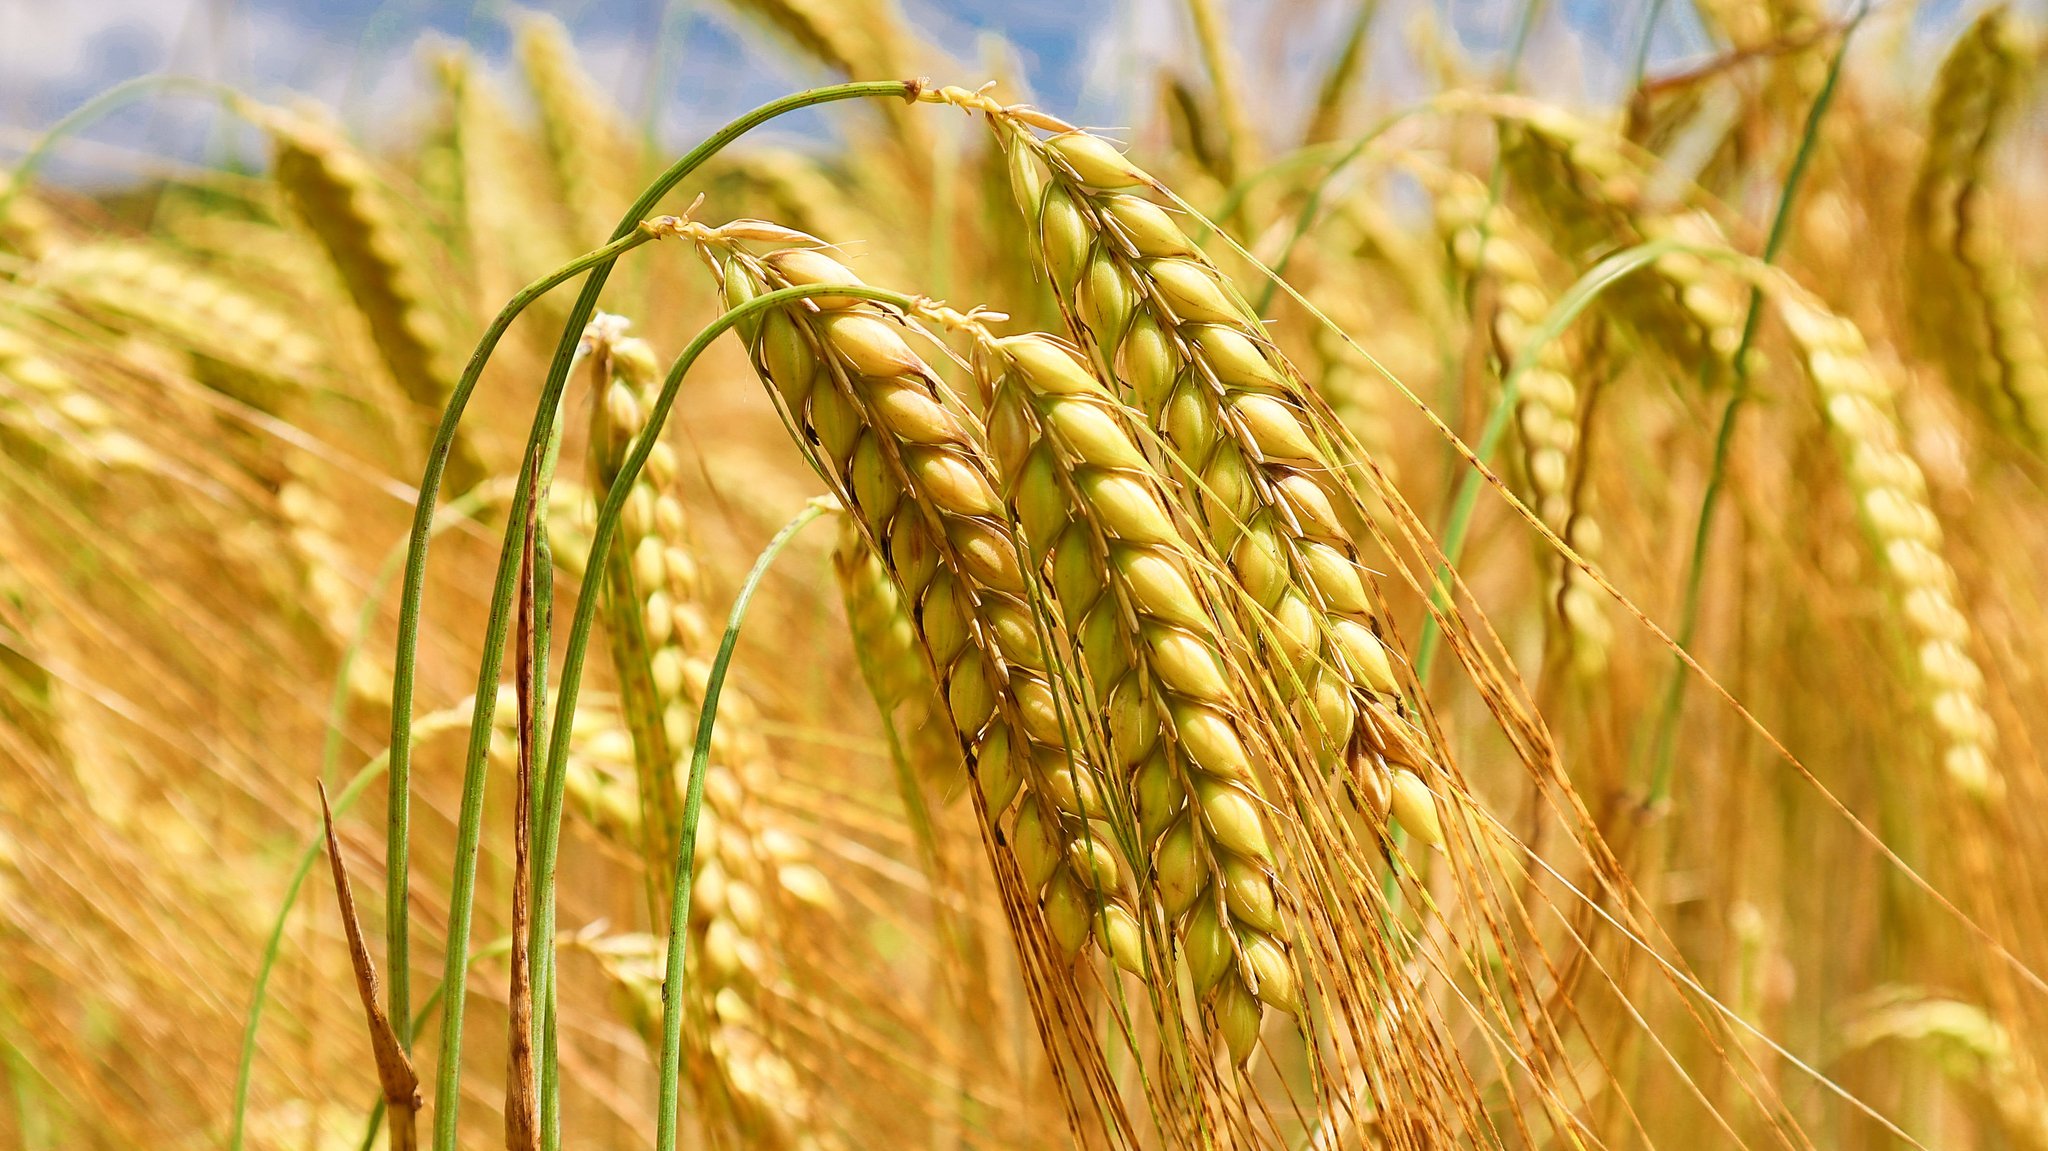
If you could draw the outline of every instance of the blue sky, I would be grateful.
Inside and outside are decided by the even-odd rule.
[[[302,92],[341,106],[353,127],[367,135],[401,132],[425,82],[417,45],[432,35],[470,43],[489,59],[503,60],[510,5],[482,0],[0,0],[0,163],[19,153],[33,134],[111,83],[160,70],[207,77],[269,99]],[[1005,42],[1040,103],[1083,122],[1114,127],[1135,118],[1132,103],[1160,65],[1190,61],[1180,0],[899,0],[912,23],[956,63],[947,81],[980,80],[992,40]],[[716,0],[558,0],[527,5],[564,19],[602,82],[636,112],[657,104],[664,139],[679,144],[765,99],[818,79]],[[1551,0],[1528,55],[1527,85],[1565,99],[1606,99],[1618,89],[1651,0]],[[1272,120],[1290,121],[1357,0],[1236,0],[1228,2],[1249,72],[1273,79],[1257,95]],[[63,153],[56,177],[76,181],[118,180],[161,158],[195,158],[221,146],[216,113],[189,97],[166,97],[120,113]],[[1371,64],[1376,83],[1389,92],[1422,83],[1407,42],[1416,20],[1429,19],[1481,59],[1499,54],[1523,0],[1384,0]],[[1654,45],[1656,61],[1677,63],[1707,48],[1687,0],[1668,0]],[[665,16],[682,33],[664,93],[650,94],[651,62]],[[1954,25],[1973,0],[1931,0],[1916,21],[1929,36]]]

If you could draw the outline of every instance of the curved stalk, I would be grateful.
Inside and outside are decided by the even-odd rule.
[[[510,323],[538,296],[585,271],[591,272],[570,314],[550,368],[523,460],[522,480],[538,466],[541,443],[563,391],[575,347],[618,256],[657,234],[640,222],[673,187],[739,136],[787,112],[839,100],[881,96],[915,97],[917,82],[888,81],[845,84],[809,90],[765,104],[732,122],[676,162],[645,190],[623,217],[612,242],[527,287],[500,312],[475,350],[443,413],[420,488],[402,598],[392,704],[394,747],[407,749],[426,558],[426,534],[455,431],[483,368]],[[480,830],[484,754],[495,709],[495,685],[500,666],[520,530],[509,531],[501,554],[480,681],[483,685],[465,770],[463,815],[457,836],[456,871],[461,898],[453,901],[450,929],[451,1006],[443,1016],[443,1052],[459,1052],[466,972],[462,959],[469,935],[476,845]],[[392,757],[387,844],[389,1012],[410,1047],[409,910],[409,753]],[[436,1147],[454,1149],[459,1058],[443,1058],[436,1085]],[[547,863],[534,926],[553,930],[552,858]],[[528,496],[523,484],[516,488],[510,520],[522,525]],[[552,948],[537,951],[537,970],[545,977],[552,964]],[[552,857],[551,828],[539,846]]]
[[[578,340],[567,331],[541,396],[499,558],[478,679],[477,702],[467,754],[450,895],[449,932],[443,984],[449,989],[442,1019],[435,1096],[435,1146],[438,1151],[456,1151],[461,1043],[466,1003],[466,953],[474,908],[475,878],[486,776],[485,766],[496,703],[495,694],[507,643],[532,476],[561,398]],[[625,462],[597,520],[564,661],[548,752],[547,788],[536,829],[534,913],[529,928],[533,936],[534,986],[545,987],[552,978],[555,922],[555,881],[569,734],[599,594],[596,589],[626,497],[656,442],[685,374],[712,341],[737,322],[767,309],[819,294],[853,295],[909,309],[912,298],[880,289],[807,285],[768,293],[727,312],[698,335],[671,368],[642,435]],[[670,169],[677,181],[745,129],[730,126]],[[569,320],[576,338],[594,305],[607,264],[595,270]],[[872,95],[873,89],[907,93],[913,86],[894,83],[843,86],[816,91]],[[556,1088],[555,1076],[546,1070],[555,1060],[543,1028],[543,1089]],[[784,111],[802,106],[793,96],[776,104]],[[634,209],[645,210],[652,191]],[[423,483],[421,501],[431,497]],[[452,439],[453,423],[443,420]]]

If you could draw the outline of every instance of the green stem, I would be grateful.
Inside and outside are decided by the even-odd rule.
[[[1763,297],[1760,289],[1752,286],[1742,334],[1735,353],[1732,389],[1717,428],[1711,471],[1693,533],[1680,628],[1675,638],[1680,647],[1689,650],[1694,640],[1702,606],[1705,556],[1714,520],[1726,483],[1738,415],[1749,397],[1749,353],[1760,325]],[[1774,261],[1786,238],[1796,197],[1817,143],[1820,125],[1834,97],[1851,38],[1866,13],[1860,11],[1849,23],[1805,123],[1801,140],[1788,171],[1760,260],[1767,265]],[[1645,800],[1653,807],[1667,797],[1675,768],[1677,727],[1690,677],[1682,659],[1675,664],[1661,706],[1652,752],[1653,768]]]
[[[413,718],[413,695],[425,570],[437,496],[459,422],[486,363],[505,332],[524,309],[545,293],[591,268],[607,267],[625,252],[658,236],[652,228],[636,226],[631,232],[528,285],[501,310],[480,341],[451,395],[430,451],[418,496],[407,550],[393,678],[391,760],[387,800],[387,946],[388,1012],[406,1049],[411,1049],[409,901],[410,732]],[[518,515],[523,515],[524,493],[515,493]]]
[[[1602,292],[1667,253],[1683,249],[1676,240],[1665,239],[1642,244],[1614,254],[1587,271],[1555,304],[1516,355],[1503,379],[1499,397],[1491,409],[1474,452],[1481,462],[1489,460],[1504,437],[1518,399],[1521,377],[1536,361],[1544,347],[1562,334]],[[1431,600],[1438,611],[1449,610],[1449,572],[1460,557],[1475,509],[1482,479],[1477,469],[1468,469],[1461,477],[1441,544],[1446,565],[1437,572]],[[1440,639],[1435,610],[1424,617],[1415,665],[1418,682],[1426,682]]]
[[[529,738],[533,751],[528,764],[543,764],[547,761],[548,709],[547,685],[553,610],[553,559],[547,531],[548,494],[553,482],[562,442],[562,406],[558,404],[554,424],[543,459],[536,494],[540,500],[533,510],[535,529],[532,656],[531,707]],[[556,1051],[539,1047],[541,1037],[549,1033],[555,1008],[553,956],[539,947],[540,940],[554,937],[555,924],[552,904],[545,916],[534,912],[530,895],[538,884],[538,863],[529,859],[529,912],[532,916],[527,947],[529,993],[537,998],[532,1019],[532,1049],[538,1054],[538,1083],[558,1082]],[[543,1151],[553,1151],[559,1144],[558,1111],[551,1096],[541,1098],[539,1135]],[[541,771],[534,771],[529,781],[528,834],[545,788]]]
[[[664,1009],[657,1121],[657,1151],[674,1151],[676,1144],[684,979],[695,842],[718,701],[749,602],[778,553],[802,528],[833,509],[826,502],[813,502],[783,527],[761,553],[734,601],[719,648],[708,675],[698,721],[674,869],[663,990]]]
[[[891,81],[839,85],[805,91],[764,105],[730,123],[670,167],[630,207],[610,243],[529,286],[504,307],[475,350],[443,413],[419,492],[402,602],[392,705],[394,747],[404,748],[410,723],[426,556],[426,532],[454,434],[485,363],[511,322],[538,296],[588,269],[591,273],[570,312],[550,367],[523,459],[521,479],[527,479],[538,464],[541,442],[563,392],[574,351],[618,256],[658,234],[640,221],[676,185],[738,136],[784,113],[837,100],[877,96],[915,97],[916,84]],[[501,553],[479,682],[483,684],[465,768],[463,816],[458,828],[455,866],[460,899],[452,899],[448,966],[453,970],[453,1008],[444,1014],[443,1045],[436,1081],[436,1148],[453,1151],[459,1098],[459,1055],[466,987],[463,964],[472,910],[476,842],[480,835],[484,757],[495,712],[495,692],[527,498],[523,483],[515,488],[509,530]],[[409,1034],[409,754],[393,757],[387,849],[391,1017]],[[542,907],[552,904],[554,839],[558,824],[543,831],[537,863],[544,882],[537,894]]]
[[[734,140],[763,123],[787,113],[835,101],[873,97],[914,98],[919,87],[911,82],[875,81],[821,87],[766,103],[725,126],[666,170],[636,201],[620,229],[652,209],[667,192]],[[562,694],[556,706],[554,738],[550,740],[545,805],[538,813],[534,861],[536,876],[534,910],[550,924],[555,920],[555,880],[564,787],[567,721],[575,714],[574,681],[568,676],[572,657],[579,678],[583,651],[574,647],[565,650]],[[597,266],[570,313],[541,397],[542,409],[560,402],[571,360],[611,267],[609,262]],[[509,601],[516,572],[516,551],[502,551],[493,599]],[[503,614],[497,614],[487,638],[487,659],[501,658],[505,635]],[[542,1067],[555,1061],[555,1024],[551,1014],[543,1030]],[[553,1078],[543,1076],[541,1104],[544,1114],[558,1114]],[[594,549],[582,594],[594,605],[588,573],[602,569],[602,553]],[[554,936],[541,939],[542,962],[553,973]],[[527,467],[533,466],[538,428],[526,448]],[[443,1018],[455,1017],[458,1035],[462,1008],[459,997],[456,1008]],[[451,1151],[454,1129],[451,1122],[441,1151]],[[481,772],[473,758],[465,778]],[[447,1086],[449,1100],[457,1099],[453,1082]],[[585,604],[578,602],[578,619],[582,620]],[[523,515],[524,508],[514,508],[513,519]],[[634,476],[644,456],[636,457]],[[902,299],[885,293],[875,298]],[[437,1126],[437,1142],[444,1136]],[[651,449],[652,436],[643,443]]]
[[[563,651],[563,665],[548,750],[547,791],[539,819],[536,860],[541,872],[538,903],[551,918],[560,827],[566,783],[566,763],[570,727],[575,713],[593,624],[602,599],[600,584],[624,505],[658,439],[686,374],[710,344],[727,330],[757,314],[810,297],[829,294],[872,300],[908,309],[916,302],[901,294],[867,286],[802,285],[769,291],[730,310],[699,333],[672,364],[641,431],[613,480],[595,520],[574,618]],[[488,644],[501,652],[505,641],[504,618],[494,615]],[[444,1037],[450,1017],[459,1014],[459,1008],[444,1015]],[[512,581],[500,570],[501,590]],[[542,940],[542,949],[552,949],[553,938]],[[443,1050],[458,1050],[444,1039]],[[456,1061],[443,1059],[443,1069]]]

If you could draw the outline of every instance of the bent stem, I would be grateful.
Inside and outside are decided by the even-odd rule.
[[[522,463],[522,482],[538,467],[541,444],[558,405],[580,335],[620,254],[661,234],[641,219],[678,183],[742,134],[787,112],[835,101],[876,96],[914,97],[921,85],[903,80],[831,85],[772,101],[731,122],[663,172],[628,209],[610,243],[527,287],[502,310],[478,345],[444,411],[421,483],[403,596],[392,705],[394,747],[404,749],[410,724],[426,553],[426,533],[454,434],[483,368],[511,321],[540,295],[586,270],[591,272],[567,319],[539,402]],[[456,847],[447,963],[450,1004],[443,1017],[442,1053],[436,1075],[436,1149],[454,1151],[459,1100],[459,1056],[466,987],[465,953],[473,910],[474,878],[489,731],[495,716],[495,693],[527,500],[526,483],[516,485],[494,591],[464,778],[464,794]],[[409,754],[393,756],[387,841],[390,1014],[409,1033]],[[553,858],[559,809],[548,813],[535,864],[542,878],[535,924],[553,922]],[[553,969],[551,936],[536,954],[544,971]],[[550,795],[559,795],[558,781],[550,780]],[[550,1042],[543,1065],[554,1060]]]
[[[408,541],[393,678],[391,756],[387,798],[387,1010],[409,1052],[413,1033],[410,1007],[409,882],[410,737],[413,720],[413,695],[426,560],[433,531],[435,505],[457,427],[484,367],[511,323],[536,299],[592,267],[607,267],[625,252],[660,235],[652,226],[637,223],[624,235],[528,285],[500,310],[480,341],[451,395],[429,452]],[[523,493],[515,493],[519,514],[523,515]]]
[[[875,300],[908,310],[917,302],[899,293],[860,285],[801,285],[770,291],[729,310],[698,334],[672,364],[641,432],[623,461],[595,521],[573,621],[563,648],[563,664],[547,748],[546,793],[539,808],[535,862],[540,878],[533,929],[550,933],[538,938],[532,954],[547,963],[548,979],[552,979],[555,875],[564,798],[570,729],[576,710],[590,638],[601,597],[599,585],[628,495],[644,468],[687,373],[709,345],[730,328],[766,310],[823,294]],[[543,1033],[543,1103],[549,1106],[545,1093],[559,1087],[553,1076],[552,1016]],[[507,621],[502,614],[493,614],[490,644],[502,653]],[[444,1017],[444,1036],[459,1010],[459,999]],[[473,874],[475,840],[467,840],[468,864]],[[510,578],[501,570],[501,590],[509,589]],[[443,1060],[449,1076],[456,1061]]]

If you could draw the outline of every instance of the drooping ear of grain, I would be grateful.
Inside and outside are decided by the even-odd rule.
[[[269,109],[262,120],[273,141],[274,176],[304,226],[321,242],[394,381],[428,422],[439,412],[459,372],[448,327],[430,283],[426,252],[416,250],[408,240],[373,167],[333,126],[303,115]],[[465,438],[458,437],[446,477],[453,491],[466,490],[483,477],[484,468]]]
[[[989,118],[1011,159],[1021,209],[1038,223],[1038,252],[1075,337],[1172,451],[1168,474],[1205,528],[1207,553],[1227,564],[1244,596],[1237,610],[1276,670],[1275,683],[1322,762],[1384,775],[1391,763],[1417,759],[1401,718],[1401,691],[1373,599],[1373,579],[1362,564],[1349,527],[1371,512],[1332,454],[1338,441],[1296,370],[1268,340],[1261,322],[1165,209],[1136,192],[1154,184],[1106,141],[1073,131],[1041,140],[1025,123],[998,109]]]
[[[1914,333],[1921,347],[1942,365],[1953,387],[2013,436],[2036,452],[2048,453],[2048,346],[2044,346],[2041,321],[2012,256],[2010,241],[1998,221],[1988,176],[1999,138],[2020,109],[2031,62],[2005,6],[1989,7],[1960,37],[1944,61],[1935,84],[1926,147],[1908,205],[1906,265]]]
[[[1135,799],[1138,828],[1160,905],[1189,959],[1195,993],[1206,1000],[1233,1061],[1248,1059],[1259,1037],[1260,1003],[1289,1015],[1300,1011],[1303,981],[1293,964],[1276,888],[1275,857],[1254,764],[1271,761],[1284,735],[1268,728],[1258,702],[1242,686],[1255,671],[1232,660],[1217,621],[1231,609],[1203,575],[1199,551],[1183,537],[1169,486],[1150,464],[1125,421],[1133,418],[1063,343],[1041,335],[987,341],[979,356],[984,392],[992,396],[990,443],[1022,526],[1029,555],[1054,586],[1067,631],[1081,638],[1083,660],[1108,709],[1118,788]]]
[[[1138,921],[1131,908],[1132,866],[1107,826],[1114,798],[1108,768],[1090,749],[1100,746],[1102,718],[1075,700],[1075,686],[1047,655],[1071,650],[1057,621],[1036,612],[1022,551],[1004,512],[995,472],[978,436],[942,398],[936,376],[876,308],[851,298],[825,295],[812,306],[771,311],[749,334],[756,369],[815,448],[819,465],[877,556],[884,556],[942,691],[987,820],[991,850],[1004,851],[1020,874],[1047,937],[1068,958],[1093,943],[1126,968],[1142,968]],[[731,302],[794,283],[860,283],[853,273],[820,252],[789,248],[759,259],[734,246],[708,247]],[[1011,903],[1012,920],[1027,912]]]

